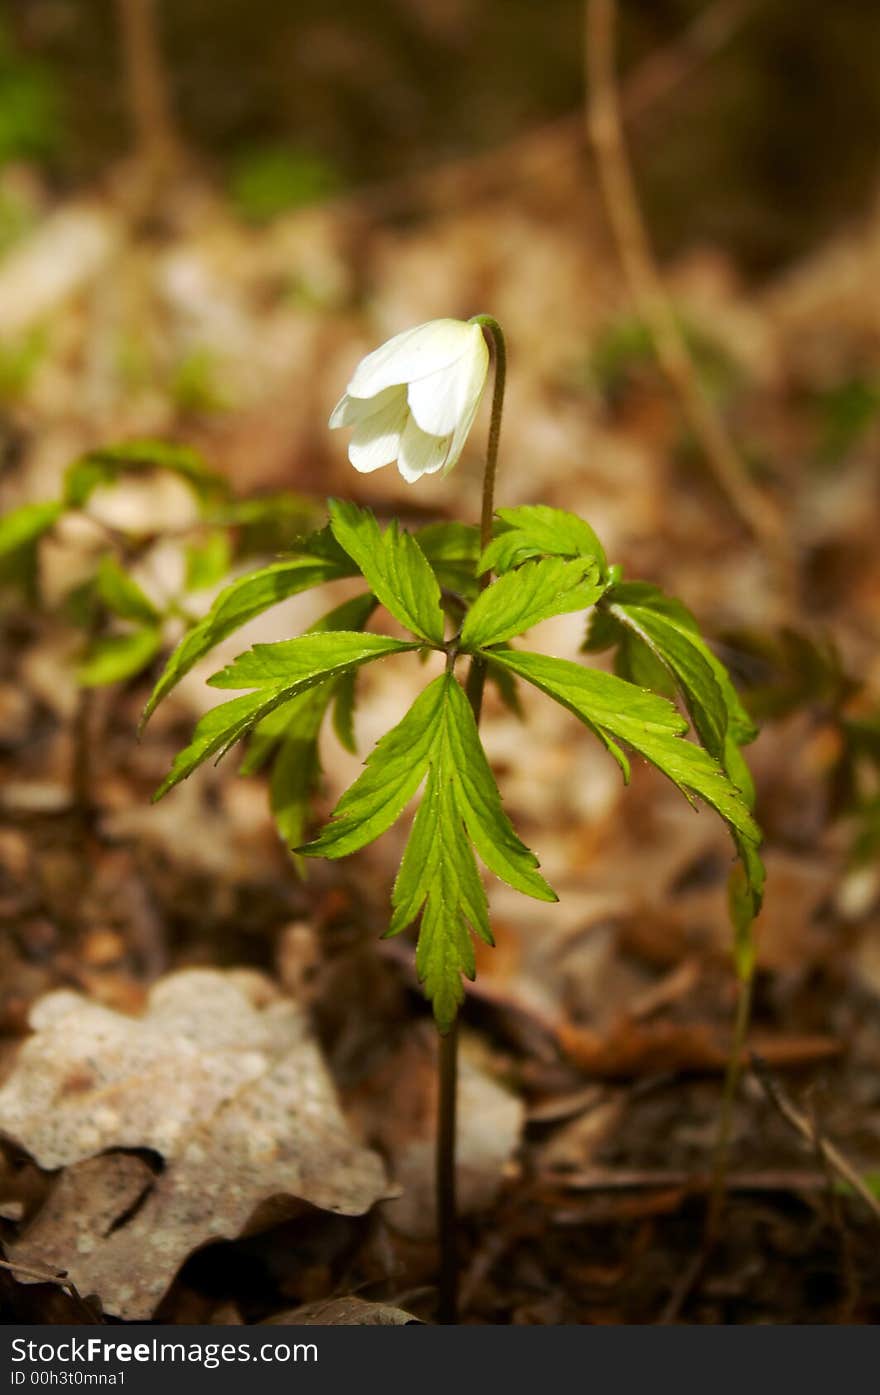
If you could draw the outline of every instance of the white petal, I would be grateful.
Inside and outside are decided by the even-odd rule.
[[[445,463],[445,469],[447,473],[454,467],[460,457],[473,423],[480,401],[482,390],[476,396],[472,398],[467,409],[459,420],[452,438]]]
[[[473,327],[457,319],[446,318],[431,321],[398,334],[363,359],[358,365],[347,387],[348,396],[359,398],[372,397],[390,386],[408,383],[438,371],[459,359],[466,351],[471,341]]]
[[[422,430],[432,435],[450,435],[465,415],[471,423],[485,384],[489,362],[488,348],[480,325],[469,326],[469,336],[464,352],[456,362],[408,385],[408,400],[411,412]]]
[[[404,388],[396,388],[380,395],[383,401],[378,411],[373,411],[356,424],[349,446],[348,455],[353,466],[362,473],[367,473],[393,462],[399,454],[401,436],[409,418]],[[374,408],[381,398],[370,399],[369,405]]]
[[[398,469],[403,478],[409,483],[415,483],[422,475],[435,473],[441,470],[446,463],[450,442],[450,436],[440,437],[432,436],[422,431],[410,414],[400,441],[398,460]]]
[[[352,398],[346,393],[335,406],[330,416],[328,424],[331,429],[356,425],[381,409],[394,398],[401,396],[402,390],[398,388],[391,388],[369,399]]]

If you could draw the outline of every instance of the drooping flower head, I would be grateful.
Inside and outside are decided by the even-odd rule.
[[[361,360],[329,420],[329,427],[354,427],[348,453],[352,465],[361,472],[370,472],[396,460],[400,474],[410,484],[424,475],[451,469],[459,459],[482,396],[489,365],[488,348],[480,325],[449,318],[434,320],[398,334]]]

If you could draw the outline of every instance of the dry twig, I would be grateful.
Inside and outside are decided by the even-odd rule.
[[[90,1324],[99,1320],[83,1298],[73,1281],[63,1272],[56,1273],[17,1262],[0,1260],[0,1268],[15,1274],[21,1274],[37,1281],[52,1284],[66,1291]]]
[[[587,127],[594,148],[603,195],[625,273],[637,310],[649,329],[661,365],[677,393],[685,420],[700,446],[715,479],[738,518],[786,573],[788,569],[788,550],[778,509],[752,481],[746,466],[701,383],[658,270],[641,211],[624,139],[614,55],[616,0],[586,0],[586,57],[588,77]]]
[[[857,1170],[836,1146],[818,1133],[811,1121],[798,1109],[770,1074],[766,1064],[761,1058],[753,1053],[751,1059],[752,1069],[765,1094],[780,1115],[804,1140],[833,1172],[853,1189],[866,1205],[876,1220],[880,1221],[880,1204]]]

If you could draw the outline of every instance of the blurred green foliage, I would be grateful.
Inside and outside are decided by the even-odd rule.
[[[25,393],[46,351],[47,345],[47,333],[44,326],[32,330],[20,340],[0,343],[0,405],[13,403]]]
[[[229,181],[229,191],[235,208],[246,220],[257,223],[266,222],[282,213],[323,199],[337,191],[341,183],[339,174],[329,162],[316,154],[283,146],[272,146],[245,152],[234,162]]]
[[[219,383],[217,354],[207,346],[200,346],[192,349],[180,358],[173,370],[169,387],[172,398],[179,411],[196,415],[210,415],[227,410],[230,404]]]
[[[6,22],[0,18],[0,168],[13,161],[22,160],[44,161],[56,153],[60,143],[61,129],[58,87],[47,68],[41,63],[21,54],[14,44]]]
[[[831,387],[819,395],[818,408],[820,438],[817,452],[820,464],[832,465],[841,462],[861,440],[880,413],[880,381],[860,376],[855,376]]]
[[[618,401],[648,373],[652,376],[657,368],[657,356],[652,335],[644,321],[634,315],[622,315],[609,322],[597,339],[586,363],[586,377],[609,405]],[[739,366],[724,346],[702,327],[679,315],[677,323],[706,390],[717,400],[724,401],[742,384],[743,375]]]

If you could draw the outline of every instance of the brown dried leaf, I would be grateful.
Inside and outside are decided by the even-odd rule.
[[[355,1296],[347,1296],[338,1298],[310,1303],[274,1316],[261,1325],[389,1325],[394,1326],[421,1325],[420,1320],[404,1310],[390,1305],[365,1301]]]
[[[185,1257],[209,1240],[237,1237],[295,1213],[302,1202],[343,1214],[360,1215],[388,1192],[381,1159],[355,1142],[337,1104],[334,1087],[297,1005],[274,998],[271,986],[257,975],[189,970],[167,978],[152,991],[149,1013],[139,1020],[100,1010],[71,994],[53,995],[35,1009],[43,1029],[22,1051],[22,1062],[1,1094],[0,1125],[24,1147],[41,1149],[41,1155],[79,1159],[62,1174],[46,1205],[12,1251],[13,1258],[67,1269],[80,1291],[100,1294],[106,1310],[127,1319],[149,1318]],[[95,1053],[74,1109],[69,1090],[63,1124],[48,1125],[37,1116],[50,1102],[50,1085],[72,1079],[67,1038]],[[151,1147],[163,1153],[167,1166],[157,1178],[137,1159],[114,1154],[88,1159],[86,1150],[98,1148]],[[42,1092],[28,1107],[29,1084]],[[156,1037],[160,1024],[165,1036],[164,1051]],[[176,1051],[178,1080],[171,1073]],[[147,1052],[147,1070],[137,1052]],[[81,1054],[73,1069],[83,1070]]]
[[[167,1159],[175,1156],[191,1129],[265,1070],[274,1035],[273,1019],[257,1012],[231,977],[211,971],[188,971],[163,978],[151,992],[146,1014],[133,1019],[64,989],[39,999],[29,1017],[36,1034],[22,1046],[14,1071],[0,1092],[0,1128],[31,1154],[43,1168],[54,1169],[80,1161],[108,1148],[151,1147]]]

